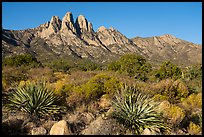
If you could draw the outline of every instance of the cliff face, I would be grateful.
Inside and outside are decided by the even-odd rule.
[[[20,30],[4,30],[2,27],[2,57],[9,56],[16,54],[26,53],[30,53],[36,56],[39,60],[43,61],[51,59],[57,57],[74,56],[82,58],[90,58],[97,61],[103,62],[107,61],[111,61],[113,57],[117,57],[129,53],[135,53],[140,54],[146,57],[150,60],[157,61],[163,61],[168,59],[174,61],[188,65],[194,63],[201,63],[202,57],[202,46],[196,45],[192,43],[179,39],[171,35],[156,36],[148,38],[142,38],[138,37],[131,39],[129,39],[122,34],[117,30],[111,27],[108,29],[103,26],[101,26],[96,33],[93,29],[92,23],[88,22],[86,18],[82,15],[78,16],[75,22],[73,16],[71,12],[67,12],[61,21],[58,16],[53,16],[50,21],[37,27],[32,29]]]

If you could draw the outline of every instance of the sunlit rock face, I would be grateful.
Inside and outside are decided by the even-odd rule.
[[[84,15],[79,15],[74,22],[73,16],[71,12],[67,12],[61,20],[58,16],[52,16],[50,21],[40,25],[36,28],[21,30],[6,30],[2,28],[2,56],[9,56],[17,54],[26,53],[30,53],[43,60],[45,58],[49,59],[50,58],[63,57],[73,55],[82,58],[89,58],[99,62],[112,61],[112,59],[125,54],[139,54],[145,56],[149,60],[160,62],[166,60],[170,60],[178,64],[182,64],[184,65],[200,63],[201,65],[202,57],[202,46],[191,43],[184,40],[179,39],[172,35],[167,34],[160,36],[156,36],[145,38],[137,37],[130,39],[125,36],[116,29],[112,27],[107,28],[103,26],[99,27],[95,33],[92,22],[91,24]]]

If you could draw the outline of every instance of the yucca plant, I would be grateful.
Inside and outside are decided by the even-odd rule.
[[[61,100],[60,99],[60,96],[56,95],[53,91],[48,89],[45,82],[32,82],[28,83],[23,86],[18,86],[14,91],[9,94],[8,98],[8,102],[7,107],[11,109],[15,109],[23,111],[30,114],[31,115],[39,117],[44,116],[49,116],[58,114],[65,111],[65,108],[66,107],[57,105],[57,101]]]
[[[122,92],[118,91],[112,101],[114,109],[113,116],[115,118],[126,127],[131,130],[133,134],[141,134],[145,128],[147,128],[151,131],[157,130],[158,128],[162,132],[163,132],[168,129],[169,129],[168,126],[163,123],[162,119],[161,114],[157,113],[155,109],[157,104],[153,102],[153,100],[146,95],[144,95],[140,92],[134,87],[130,87],[126,86],[125,87],[122,91],[121,89]]]

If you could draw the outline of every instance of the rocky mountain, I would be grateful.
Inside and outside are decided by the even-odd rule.
[[[99,27],[96,33],[93,29],[92,23],[88,22],[86,18],[82,15],[78,16],[74,23],[73,16],[71,12],[67,12],[62,20],[57,16],[53,16],[50,21],[43,24],[37,27],[32,29],[20,30],[6,30],[2,28],[2,56],[4,57],[24,53],[30,53],[34,55],[39,60],[43,62],[54,58],[61,57],[71,56],[81,58],[88,58],[100,62],[112,61],[113,60],[124,54],[130,53],[134,53],[142,55],[151,60],[156,62],[160,62],[166,60],[171,60],[174,62],[180,63],[185,65],[197,63],[201,63],[202,57],[202,46],[191,43],[177,38],[171,35],[156,36],[148,38],[144,38],[138,37],[129,39],[117,30],[111,27],[106,29],[104,26]]]
[[[131,39],[134,43],[135,44],[141,48],[151,61],[158,62],[160,62],[164,60],[170,60],[175,63],[180,65],[185,66],[192,64],[197,64],[202,63],[202,47],[201,45],[197,45],[193,43],[183,40],[176,38],[175,36],[166,34],[167,35],[157,36],[146,38],[136,37]]]

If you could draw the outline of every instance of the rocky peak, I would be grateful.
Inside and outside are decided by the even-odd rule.
[[[102,32],[108,30],[103,26],[102,26],[98,28],[97,32]]]
[[[111,31],[112,31],[116,30],[112,27],[109,27],[110,32]]]
[[[42,38],[48,38],[51,34],[56,33],[61,29],[61,26],[62,22],[59,18],[58,16],[52,16],[51,21],[41,25],[40,27],[43,27],[43,29],[39,36]]]
[[[73,16],[71,12],[67,12],[63,18],[62,21],[65,22],[72,22],[70,23],[74,24],[74,21]]]
[[[59,31],[61,27],[61,21],[58,16],[52,16],[49,27],[53,27],[51,28],[53,29],[55,33]]]
[[[48,28],[50,23],[49,21],[45,23],[40,25],[39,27],[42,28]]]
[[[169,44],[174,45],[182,41],[182,40],[179,39],[174,36],[169,34],[164,34],[166,35],[158,36],[154,36],[153,38],[156,45],[162,44],[163,46],[164,43],[168,43]]]
[[[61,29],[62,31],[68,29],[69,29],[74,33],[76,33],[76,30],[74,26],[74,21],[73,16],[71,12],[67,12],[63,18],[62,21],[62,25]]]
[[[92,23],[88,22],[88,31],[93,31],[93,28]]]
[[[78,33],[79,34],[80,34],[85,31],[88,31],[88,23],[86,19],[83,15],[79,15],[78,18],[77,18],[75,23],[76,29]]]

